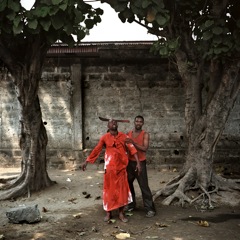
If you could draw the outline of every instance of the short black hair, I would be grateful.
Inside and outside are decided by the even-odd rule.
[[[143,121],[144,123],[144,117],[140,115],[137,115],[134,120],[138,119],[136,118],[141,118]]]

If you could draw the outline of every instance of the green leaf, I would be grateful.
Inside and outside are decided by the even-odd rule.
[[[98,9],[95,9],[97,15],[103,15],[104,11],[100,8],[96,8]]]
[[[12,12],[10,13],[6,16],[10,21],[13,21],[16,15],[16,13],[14,12]]]
[[[31,20],[29,20],[28,23],[28,27],[31,29],[36,29],[38,25],[38,21],[35,19]]]
[[[133,5],[131,5],[130,8],[134,15],[135,13],[139,18],[139,16],[144,17],[146,14],[145,10],[143,8],[139,8]]]
[[[178,46],[178,39],[176,39],[174,40],[169,42],[168,45],[169,49],[171,50],[175,50]]]
[[[65,43],[67,43],[69,47],[74,47],[75,42],[72,36],[73,35],[63,35],[65,36],[61,37],[61,40]]]
[[[132,4],[139,8],[142,8],[142,0],[135,0],[130,3]]]
[[[222,52],[226,52],[225,53],[229,51],[230,49],[227,47],[223,47],[221,48]]]
[[[165,7],[163,0],[152,0],[158,7],[163,8]]]
[[[69,36],[73,31],[73,26],[70,24],[68,24],[64,26],[65,33],[66,32]]]
[[[228,47],[228,48],[232,48],[233,44],[233,43],[232,39],[225,39],[224,41],[224,45]]]
[[[21,16],[18,15],[14,18],[13,23],[16,28],[17,27],[21,21]]]
[[[5,9],[7,5],[7,0],[2,0],[0,4],[0,11],[1,13],[4,9],[5,11]]]
[[[52,0],[52,4],[55,5],[59,5],[63,0]]]
[[[133,16],[133,15],[132,11],[128,8],[126,9],[122,12],[123,15],[126,19],[134,17]]]
[[[223,29],[222,28],[217,26],[216,28],[215,26],[212,30],[213,33],[217,35],[219,35],[223,33]]]
[[[164,46],[160,48],[159,53],[161,56],[167,56],[168,54],[168,49]]]
[[[206,32],[204,32],[203,35],[203,40],[207,41],[208,40],[212,38],[213,36],[212,32],[208,31]]]
[[[95,24],[98,23],[102,22],[101,21],[101,17],[99,16],[95,16],[94,19]]]
[[[13,31],[14,35],[20,34],[22,32],[23,28],[23,23],[21,23],[17,26],[13,26]]]
[[[62,26],[63,28],[64,22],[63,21],[65,20],[57,16],[53,16],[51,19],[52,25],[56,31],[57,30],[61,28]]]
[[[11,0],[9,0],[8,3],[8,8],[12,9],[14,12],[19,12],[20,10],[20,2],[15,1]]]
[[[212,20],[207,20],[204,25],[206,26],[204,27],[208,27],[207,28],[213,25],[214,23],[214,21]]]
[[[51,25],[52,24],[50,20],[43,19],[39,21],[41,22],[40,23],[43,28],[45,31],[49,31],[49,29]]]
[[[120,12],[124,11],[127,7],[127,4],[125,3],[121,3],[123,4],[119,4],[114,7],[114,8],[116,12]]]
[[[81,12],[76,9],[74,10],[76,21],[76,22],[80,23],[81,22],[84,20],[84,16],[83,16],[82,12]]]
[[[86,18],[85,23],[87,29],[92,29],[94,25],[94,21],[91,19],[87,19]]]
[[[155,18],[156,22],[160,25],[158,26],[165,26],[165,25],[168,21],[168,19],[162,15],[158,14],[157,15]]]
[[[215,36],[213,39],[213,43],[218,44],[222,43],[223,39],[222,41],[222,37],[218,36]]]
[[[51,16],[55,15],[59,10],[59,8],[57,7],[52,7],[49,9],[49,13],[47,13]]]
[[[142,3],[142,8],[147,8],[150,4],[151,6],[151,1],[147,0],[143,0]]]
[[[126,19],[123,13],[124,12],[120,12],[118,15],[119,19],[124,23],[126,22]]]
[[[47,16],[49,14],[50,8],[48,7],[42,7],[40,8],[36,8],[34,12],[36,16],[40,17],[44,17],[43,18]]]
[[[218,55],[222,52],[222,48],[215,48],[214,50],[214,54]]]
[[[77,34],[77,38],[79,41],[83,39],[84,39],[84,38],[86,35],[87,34],[83,31],[79,31]]]
[[[68,5],[66,4],[68,3],[63,3],[65,4],[62,4],[58,7],[62,10],[65,11],[66,10]]]

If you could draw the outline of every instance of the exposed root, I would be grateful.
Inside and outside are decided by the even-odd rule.
[[[9,182],[16,179],[16,177],[11,177],[13,178],[6,178],[8,179],[4,178],[1,178],[0,180],[0,184],[8,184],[8,182]],[[1,189],[1,188],[0,187],[0,189]]]
[[[31,185],[31,179],[28,179],[32,176],[28,175],[28,174],[24,176],[23,174],[18,177],[18,178],[13,180],[10,184],[7,184],[3,186],[0,192],[0,200],[16,199],[17,198],[23,196],[27,194],[28,197],[30,197],[32,192],[36,191],[37,190],[31,188],[30,183]],[[50,178],[46,178],[46,181],[44,181],[45,185],[41,185],[41,188],[42,189],[50,186],[56,183],[55,181],[51,181]],[[40,190],[40,187],[39,189],[36,189],[39,190]]]
[[[1,191],[0,196],[0,200],[14,199],[20,196],[24,196],[27,192],[27,184],[28,183],[24,182],[22,184],[17,187],[14,188]]]
[[[183,206],[185,202],[192,204],[198,201],[202,198],[202,205],[209,209],[214,209],[212,202],[213,202],[211,195],[214,194],[218,194],[220,190],[229,191],[233,191],[240,190],[240,181],[238,178],[237,180],[231,179],[226,179],[218,175],[214,174],[212,176],[211,181],[208,187],[211,189],[210,191],[201,185],[200,181],[197,177],[196,170],[191,168],[183,174],[180,174],[171,180],[161,189],[156,192],[153,196],[154,201],[160,196],[167,196],[162,202],[163,205],[170,205],[173,201],[177,201],[177,203]],[[201,192],[198,196],[193,199],[189,198],[186,194],[188,191],[193,189],[196,190],[201,190]]]

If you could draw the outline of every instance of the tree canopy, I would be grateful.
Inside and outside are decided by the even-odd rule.
[[[155,49],[161,56],[168,57],[172,55],[179,46],[183,45],[184,38],[191,39],[194,44],[194,49],[190,52],[198,53],[198,56],[205,59],[227,59],[233,56],[239,55],[240,47],[240,43],[238,40],[240,36],[240,21],[239,17],[240,13],[240,3],[236,0],[228,0],[224,1],[218,0],[215,1],[209,0],[204,1],[200,0],[193,1],[189,0],[184,1],[172,0],[138,0],[134,1],[122,0],[110,0],[104,1],[104,0],[100,2],[107,2],[114,8],[122,22],[128,22],[130,23],[134,21],[147,28],[150,33],[159,37],[159,41],[155,45]]]
[[[60,41],[68,44],[72,47],[75,42],[82,40],[89,31],[98,23],[102,21],[100,17],[104,12],[99,8],[95,9],[90,5],[83,1],[73,0],[36,0],[33,6],[29,11],[23,8],[19,1],[9,0],[2,0],[0,7],[0,29],[1,33],[0,38],[0,52],[2,61],[11,69],[11,58],[9,55],[19,56],[19,60],[24,61],[29,58],[29,55],[32,50],[35,41],[38,39],[49,47],[57,41]]]

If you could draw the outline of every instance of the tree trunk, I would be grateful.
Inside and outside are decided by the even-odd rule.
[[[185,113],[188,147],[186,153],[186,161],[178,176],[171,180],[166,186],[155,193],[153,198],[156,199],[159,195],[167,196],[167,198],[163,200],[163,204],[168,205],[177,199],[177,202],[183,205],[185,202],[192,203],[199,199],[198,195],[194,200],[186,193],[190,190],[195,190],[200,189],[200,196],[208,198],[208,207],[212,207],[210,193],[215,193],[222,189],[231,191],[233,189],[240,190],[239,181],[227,180],[220,177],[213,172],[213,157],[215,149],[223,131],[229,115],[239,92],[240,86],[240,82],[237,63],[234,63],[226,69],[223,70],[216,90],[210,101],[205,101],[204,109],[199,109],[204,99],[199,103],[199,96],[204,94],[197,92],[201,90],[199,87],[201,79],[199,79],[200,74],[193,75],[193,71],[188,71],[185,62],[184,54],[180,54],[178,57],[178,66],[180,67],[179,71],[185,83],[185,94],[186,100]]]
[[[28,197],[31,192],[38,191],[47,187],[53,184],[48,175],[47,170],[46,149],[48,140],[46,130],[42,121],[42,117],[39,99],[37,93],[39,78],[30,78],[26,76],[20,80],[21,84],[17,81],[14,82],[16,88],[21,109],[20,112],[20,122],[21,126],[20,141],[20,147],[22,152],[21,173],[17,179],[6,185],[0,195],[0,200],[21,197],[28,192]],[[13,77],[16,79],[20,76],[18,75]],[[41,73],[39,68],[37,72]]]

